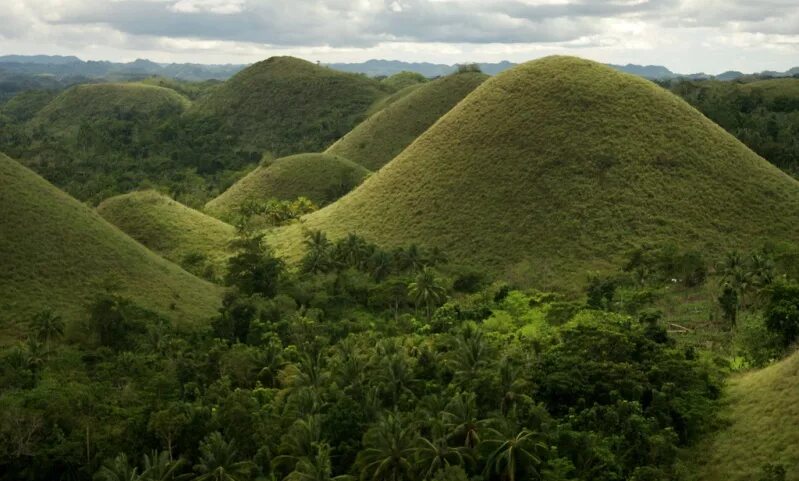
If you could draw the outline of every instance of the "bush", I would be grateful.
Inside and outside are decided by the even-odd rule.
[[[787,347],[799,337],[799,284],[792,282],[777,282],[770,287],[767,291],[768,300],[765,310],[765,322],[767,329],[780,335],[783,345]]]

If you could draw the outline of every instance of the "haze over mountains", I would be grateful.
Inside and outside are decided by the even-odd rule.
[[[143,58],[130,62],[86,61],[74,56],[42,55],[0,55],[0,72],[67,77],[79,76],[94,79],[109,77],[119,79],[155,75],[193,81],[212,80],[226,80],[248,66],[245,64],[228,64],[222,65],[187,63],[157,63]],[[371,76],[388,76],[404,71],[416,72],[430,78],[446,75],[456,70],[458,65],[440,64],[425,62],[407,62],[395,60],[373,59],[364,62],[342,63],[326,63],[328,67],[345,72],[362,73]],[[620,65],[608,64],[618,70],[654,80],[665,80],[679,78],[686,78],[732,80],[748,75],[779,77],[799,75],[799,67],[794,67],[785,71],[767,71],[746,73],[732,70],[716,75],[704,73],[678,73],[659,65],[640,65],[632,64]],[[495,63],[478,63],[482,71],[489,75],[495,75],[518,64],[507,61],[502,61]]]

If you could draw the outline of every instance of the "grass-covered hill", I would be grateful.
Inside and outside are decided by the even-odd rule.
[[[138,191],[106,199],[96,208],[102,217],[151,250],[193,272],[201,273],[210,267],[217,274],[223,272],[225,262],[230,254],[230,243],[235,235],[235,229],[222,221],[190,208],[156,191]]]
[[[324,153],[312,153],[289,156],[263,164],[247,175],[205,206],[205,211],[221,219],[231,219],[239,207],[249,202],[265,201],[269,199],[292,200],[302,197],[306,197],[318,205],[324,205],[341,197],[363,181],[370,171],[341,156]]]
[[[221,289],[192,275],[148,250],[100,217],[96,212],[57,189],[36,174],[4,155],[0,154],[0,299],[0,328],[10,329],[41,309],[51,308],[71,321],[85,315],[85,309],[94,297],[108,288],[116,289],[139,305],[174,320],[189,322],[201,322],[213,316],[220,302]]]
[[[745,247],[772,239],[795,239],[799,231],[799,183],[747,149],[744,145],[682,100],[653,83],[587,60],[568,57],[549,57],[518,66],[483,83],[399,155],[343,199],[305,218],[305,227],[325,230],[335,238],[353,232],[382,245],[417,243],[441,248],[458,260],[525,283],[568,288],[585,279],[586,270],[601,270],[617,265],[627,250],[642,244],[674,243],[679,247],[697,247],[712,257],[732,247]],[[272,237],[283,252],[297,254],[301,229],[293,225]]]
[[[196,103],[190,111],[196,118],[210,118],[220,120],[227,133],[236,137],[240,147],[249,150],[268,152],[280,156],[303,152],[321,151],[353,128],[363,117],[372,104],[389,93],[390,89],[376,80],[360,75],[340,72],[291,57],[273,57],[257,63],[240,72]]]
[[[100,119],[128,121],[140,119],[160,119],[182,113],[190,104],[189,100],[172,89],[159,86],[136,83],[104,83],[77,85],[61,93],[37,113],[32,122],[33,126],[46,129],[49,133],[73,135],[77,134],[82,124]]]
[[[330,147],[327,152],[346,157],[371,170],[377,170],[390,161],[441,117],[482,83],[489,76],[476,72],[453,74],[418,86],[410,93],[371,116]]]
[[[799,481],[799,426],[799,352],[784,360],[767,368],[732,379],[726,392],[726,406],[724,417],[730,424],[714,435],[711,442],[702,448],[701,465],[697,479],[704,481],[747,481],[761,478],[762,470],[765,464],[781,464],[787,471],[786,481]]]

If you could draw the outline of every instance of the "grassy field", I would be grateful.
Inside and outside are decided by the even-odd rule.
[[[272,153],[275,157],[297,153],[321,151],[349,131],[364,118],[367,111],[374,103],[390,93],[390,88],[373,79],[360,75],[344,73],[291,57],[272,57],[247,68],[216,88],[192,107],[191,114],[199,118],[208,117],[219,119],[230,134],[236,136],[241,148]]]
[[[60,191],[31,171],[4,155],[0,154],[0,266],[0,328],[5,333],[14,332],[15,326],[47,306],[71,321],[83,317],[88,302],[107,288],[114,288],[143,307],[153,310],[168,318],[188,324],[204,322],[215,315],[223,289],[199,279],[151,252],[100,217],[96,212]]]
[[[370,172],[357,164],[338,155],[324,154],[300,154],[279,159],[260,166],[232,186],[218,197],[210,201],[205,207],[205,211],[221,219],[229,219],[234,215],[238,207],[250,201],[263,201],[273,198],[281,200],[293,200],[301,196],[307,197],[318,205],[324,205],[335,200],[362,182]]]
[[[185,206],[174,200],[155,191],[139,191],[110,198],[102,202],[97,208],[101,216],[146,247],[164,257],[180,265],[187,265],[188,258],[202,256],[216,271],[222,273],[229,254],[229,244],[235,236],[235,228],[217,219]]]
[[[35,127],[41,127],[54,134],[76,135],[82,123],[100,118],[111,119],[130,120],[137,117],[151,117],[159,119],[169,115],[178,114],[189,108],[190,101],[172,89],[139,83],[105,83],[77,85],[61,93],[37,113],[30,123]]]
[[[471,72],[450,75],[421,85],[368,118],[329,148],[326,152],[346,157],[371,170],[377,170],[390,161],[447,112],[488,78],[485,74]]]
[[[771,239],[795,239],[799,232],[799,183],[758,156],[681,99],[650,82],[589,61],[568,57],[549,57],[520,65],[483,83],[399,155],[338,202],[305,217],[301,226],[289,226],[270,235],[281,252],[297,257],[303,228],[323,229],[335,238],[354,232],[380,244],[390,246],[414,242],[443,249],[452,257],[522,284],[573,290],[585,281],[586,271],[616,268],[627,251],[642,244],[656,245],[668,241],[680,248],[697,248],[712,258],[734,248],[749,248]]]
[[[702,446],[698,447],[700,467],[696,479],[700,481],[747,481],[760,479],[763,465],[780,463],[785,467],[787,472],[786,481],[799,481],[799,390],[799,354],[794,354],[786,359],[767,368],[735,377],[730,381],[726,391],[723,417],[729,424]]]

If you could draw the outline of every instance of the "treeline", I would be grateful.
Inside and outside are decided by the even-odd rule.
[[[306,253],[296,271],[274,256],[258,235],[242,234],[225,276],[230,289],[218,316],[207,326],[188,331],[146,312],[112,291],[103,293],[88,307],[85,322],[65,326],[56,313],[44,312],[30,322],[27,340],[0,353],[0,479],[45,479],[150,480],[159,479],[243,480],[256,479],[321,480],[355,478],[375,480],[675,480],[685,473],[677,454],[714,426],[721,377],[711,358],[674,341],[649,310],[600,305],[543,292],[517,290],[480,273],[451,266],[443,252],[414,246],[386,250],[353,234],[334,242],[318,231],[306,233]]]
[[[799,79],[775,79],[757,82],[762,88],[754,88],[745,83],[716,81],[683,81],[667,83],[670,90],[685,99],[709,118],[736,137],[754,151],[775,165],[794,176],[799,176],[799,94]],[[762,83],[775,82],[768,92]]]

